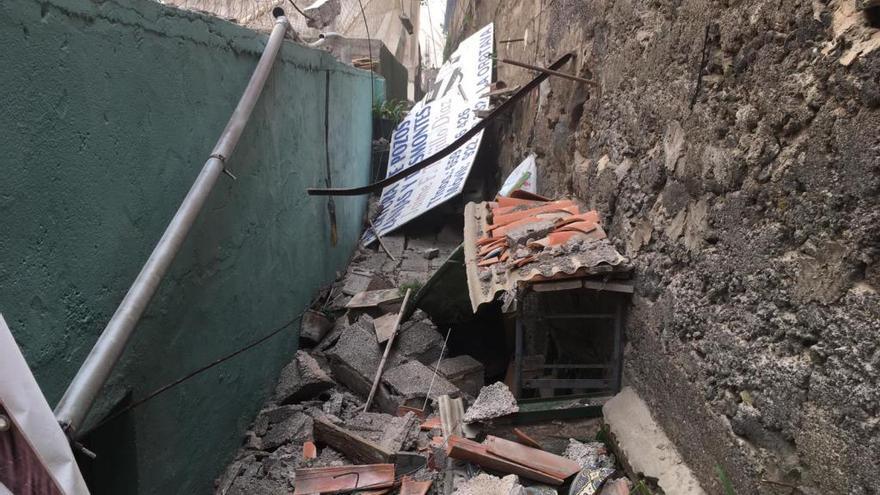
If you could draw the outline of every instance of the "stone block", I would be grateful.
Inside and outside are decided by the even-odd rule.
[[[463,392],[476,398],[484,384],[484,365],[469,355],[463,355],[442,360],[438,369],[440,374],[456,386]]]
[[[444,338],[427,318],[409,320],[402,324],[395,341],[390,360],[394,364],[400,364],[407,360],[416,360],[427,365],[434,366],[439,358],[442,349]]]
[[[477,398],[473,405],[468,409],[463,420],[466,423],[470,423],[492,419],[518,412],[519,408],[515,398],[507,386],[501,382],[497,382],[481,389]]]
[[[276,389],[275,396],[280,404],[289,404],[311,399],[320,393],[333,387],[335,384],[331,377],[323,370],[315,359],[305,351],[300,350],[296,352],[296,357],[282,371]]]
[[[261,436],[263,449],[269,451],[274,450],[281,446],[289,443],[300,444],[312,439],[313,422],[311,417],[306,414],[300,406],[290,405],[270,409],[262,412],[255,423],[254,432]]]
[[[386,371],[383,376],[383,382],[388,388],[391,395],[398,402],[393,410],[400,405],[411,405],[415,407],[421,407],[430,386],[431,390],[429,396],[432,400],[441,395],[447,395],[456,396],[460,393],[457,387],[438,374],[431,387],[431,382],[433,375],[432,369],[417,361],[409,361]]]

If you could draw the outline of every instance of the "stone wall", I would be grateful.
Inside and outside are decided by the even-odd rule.
[[[212,149],[249,78],[267,37],[212,18],[140,0],[8,0],[0,3],[0,171],[0,307],[51,405],[55,405],[155,244]],[[326,198],[307,197],[305,188],[325,184],[324,123],[325,78],[329,71],[331,173],[334,186],[352,186],[368,182],[371,128],[370,75],[338,64],[330,55],[286,42],[238,147],[227,164],[238,180],[222,176],[89,418],[92,426],[116,404],[139,400],[156,389],[291,322],[288,329],[271,340],[172,389],[86,437],[99,458],[83,464],[87,476],[99,480],[93,493],[210,493],[213,479],[239,446],[241,434],[271,390],[280,369],[294,354],[298,325],[295,319],[321,284],[329,282],[350,257],[362,225],[365,198],[336,198],[339,244],[331,247]]]
[[[710,493],[723,493],[722,478],[730,479],[737,493],[785,493],[789,488],[763,480],[799,486],[804,493],[877,493],[880,452],[880,296],[880,62],[878,12],[856,10],[852,1],[581,1],[532,1],[459,2],[452,26],[453,44],[494,18],[498,40],[526,38],[498,46],[498,56],[544,64],[571,50],[578,58],[563,69],[597,81],[596,88],[554,78],[498,127],[499,164],[505,174],[532,149],[539,154],[539,193],[575,196],[600,211],[610,236],[635,263],[637,288],[627,326],[627,379],[636,386]],[[523,83],[531,73],[500,64],[497,75],[510,86]]]

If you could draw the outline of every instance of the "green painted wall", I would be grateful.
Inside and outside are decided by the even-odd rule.
[[[255,65],[267,37],[224,22],[141,0],[2,0],[0,10],[0,306],[51,405],[55,404],[133,279],[212,149]],[[230,163],[238,181],[223,176],[141,323],[133,340],[91,416],[93,422],[128,393],[134,400],[289,321],[305,307],[318,286],[331,280],[349,258],[360,231],[365,198],[336,198],[340,244],[330,248],[325,199],[307,197],[304,188],[324,183],[323,111],[326,72],[330,70],[332,175],[334,186],[362,184],[368,180],[370,149],[370,83],[368,73],[341,66],[327,54],[286,42],[264,93]],[[212,481],[240,443],[241,435],[272,387],[280,367],[291,357],[296,344],[296,330],[292,330],[199,376],[149,402],[93,437],[100,459],[88,469],[102,477],[101,491],[112,493],[210,493]]]

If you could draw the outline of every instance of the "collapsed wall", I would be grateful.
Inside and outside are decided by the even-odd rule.
[[[458,2],[450,32],[451,42],[494,20],[500,56],[543,65],[571,50],[578,56],[565,70],[596,81],[595,87],[555,78],[498,129],[499,162],[507,173],[529,150],[538,153],[538,192],[549,195],[574,195],[599,211],[619,250],[635,262],[637,288],[627,325],[626,373],[710,492],[721,493],[728,479],[738,493],[772,493],[786,484],[800,487],[804,493],[877,493],[875,474],[880,471],[880,344],[880,269],[880,53],[876,11],[858,11],[853,1],[590,1],[521,2]],[[497,77],[512,87],[532,76],[520,69],[499,65]]]

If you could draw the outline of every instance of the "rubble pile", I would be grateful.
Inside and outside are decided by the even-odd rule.
[[[614,459],[605,454],[603,444],[583,444],[573,440],[561,456],[535,447],[540,445],[517,429],[511,439],[499,437],[495,426],[520,410],[508,386],[500,382],[485,386],[483,365],[469,355],[447,356],[445,336],[422,311],[401,307],[407,288],[413,293],[457,246],[460,239],[451,236],[443,243],[440,238],[428,241],[398,237],[383,238],[384,249],[358,251],[347,271],[319,298],[301,322],[300,348],[282,370],[273,396],[253,422],[236,457],[216,483],[217,495],[334,493],[483,494],[594,493],[615,474]],[[630,485],[625,480],[607,485],[625,494]],[[366,400],[373,388],[376,392],[370,406]]]

